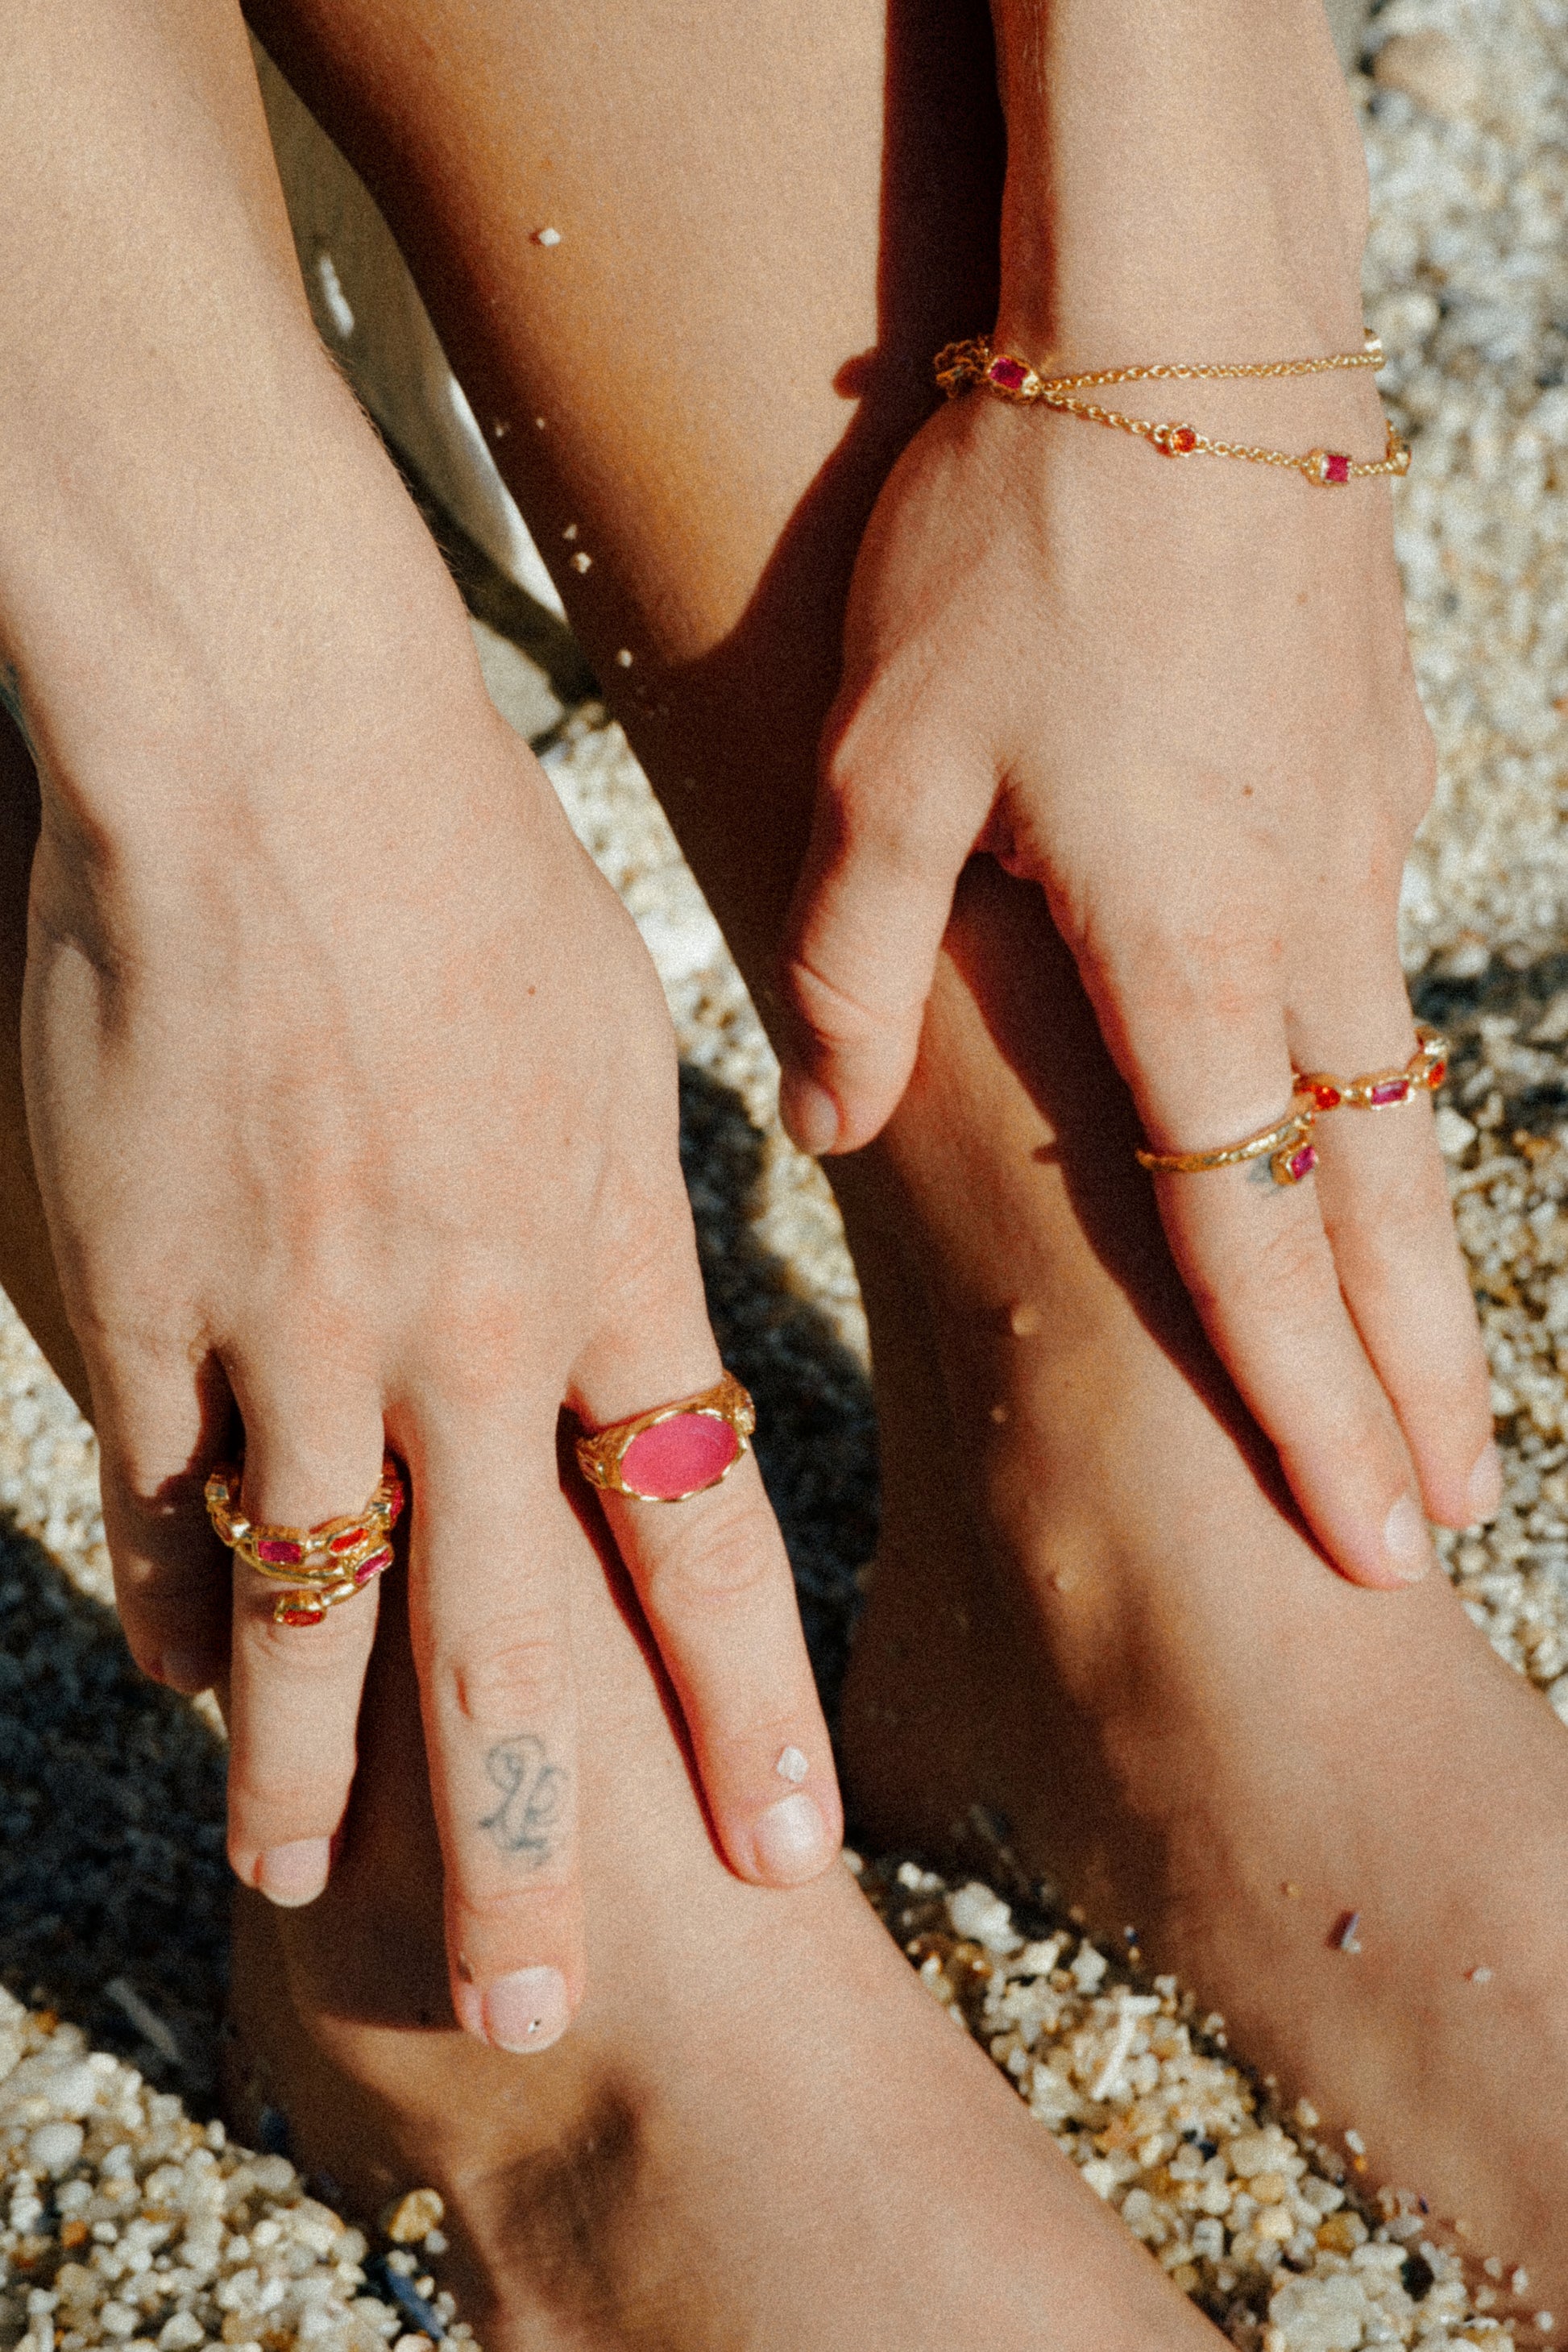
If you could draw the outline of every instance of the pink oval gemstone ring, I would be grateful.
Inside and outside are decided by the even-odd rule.
[[[576,1457],[585,1477],[599,1489],[648,1501],[680,1502],[721,1482],[747,1451],[756,1421],[754,1402],[742,1383],[727,1371],[714,1387],[699,1394],[618,1422],[576,1441]]]

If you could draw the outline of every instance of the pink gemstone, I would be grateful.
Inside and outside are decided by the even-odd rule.
[[[304,1558],[304,1547],[300,1543],[279,1538],[264,1538],[258,1541],[255,1550],[258,1559],[272,1564],[286,1565],[299,1565]]]
[[[1314,1170],[1318,1162],[1318,1153],[1315,1146],[1309,1142],[1298,1150],[1287,1162],[1288,1172],[1292,1181],[1300,1181]]]
[[[1331,452],[1327,454],[1324,468],[1324,480],[1332,484],[1343,484],[1349,481],[1351,459],[1347,454]]]
[[[1027,381],[1029,371],[1024,362],[1013,356],[1002,356],[993,360],[987,372],[988,379],[992,384],[1004,391],[1013,393],[1020,391]]]
[[[1411,1083],[1405,1076],[1382,1081],[1373,1087],[1367,1098],[1372,1106],[1381,1106],[1400,1103],[1407,1098]]]
[[[321,1622],[326,1612],[323,1607],[310,1603],[285,1605],[279,1613],[281,1622],[286,1624],[297,1626],[309,1626]]]
[[[741,1444],[730,1423],[712,1413],[687,1412],[655,1424],[634,1438],[620,1459],[620,1474],[626,1487],[649,1499],[676,1499],[714,1483],[737,1457]]]
[[[394,1556],[390,1548],[384,1548],[371,1555],[353,1573],[353,1582],[356,1587],[362,1586],[390,1566]]]
[[[364,1541],[369,1531],[361,1526],[344,1531],[331,1539],[329,1549],[334,1554],[351,1550]]]

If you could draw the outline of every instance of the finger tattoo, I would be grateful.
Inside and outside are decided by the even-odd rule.
[[[543,1741],[524,1733],[494,1745],[485,1755],[485,1769],[489,1780],[501,1793],[501,1803],[478,1824],[503,1852],[519,1857],[526,1869],[536,1870],[549,1860],[555,1848],[555,1835],[566,1801],[569,1776],[563,1768],[550,1763]]]

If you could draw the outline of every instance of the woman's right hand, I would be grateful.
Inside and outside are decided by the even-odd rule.
[[[720,1374],[679,1166],[675,1044],[656,974],[630,921],[572,835],[546,780],[486,703],[458,615],[456,669],[437,717],[274,764],[262,741],[171,753],[160,821],[103,829],[45,767],[45,822],[33,882],[26,1022],[29,1120],[65,1296],[89,1367],[103,1460],[105,1518],[127,1638],[146,1671],[187,1690],[226,1676],[232,1732],[228,1851],[240,1879],[283,1903],[308,1902],[323,1887],[354,1774],[356,1710],[377,1612],[374,1587],[309,1629],[273,1622],[274,1587],[237,1560],[232,1580],[204,1510],[203,1480],[244,1430],[244,1507],[252,1518],[307,1527],[361,1506],[390,1445],[411,1477],[410,1598],[433,1790],[446,1860],[453,2000],[465,2025],[506,2047],[544,2047],[583,1993],[567,1523],[556,1445],[563,1402],[591,1428],[708,1388]],[[842,1827],[832,1762],[780,1538],[751,1456],[721,1485],[671,1508],[606,1496],[613,1529],[681,1706],[720,1843],[739,1874],[774,1885],[814,1877],[834,1856]],[[791,1747],[809,1768],[797,1787],[777,1769]]]

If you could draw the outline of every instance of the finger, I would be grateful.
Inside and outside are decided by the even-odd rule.
[[[1378,1109],[1334,1109],[1320,1119],[1318,1184],[1321,1211],[1346,1302],[1405,1435],[1429,1516],[1452,1527],[1470,1526],[1495,1514],[1501,1496],[1501,1465],[1492,1436],[1489,1373],[1467,1271],[1459,1253],[1429,1095],[1418,1088]],[[1318,976],[1310,1011],[1291,1030],[1301,1068],[1347,1076],[1401,1069],[1415,1049],[1413,1024],[1397,966],[1373,974],[1370,956],[1361,964],[1350,957]]]
[[[227,1386],[216,1366],[193,1370],[190,1352],[170,1349],[118,1377],[103,1364],[93,1367],[93,1398],[99,1442],[105,1536],[114,1571],[117,1605],[127,1643],[142,1673],[188,1695],[208,1689],[226,1673],[229,1649],[230,1585],[227,1557],[210,1528],[202,1489],[231,1407]]]
[[[584,1925],[578,1869],[576,1714],[570,1639],[568,1577],[575,1524],[560,1491],[555,1455],[555,1402],[523,1419],[467,1424],[460,1451],[425,1425],[418,1446],[411,1538],[411,1619],[445,1873],[447,1929],[454,2008],[467,2032],[516,2053],[543,2051],[564,2032],[584,1995]]]
[[[787,1887],[818,1876],[840,1849],[843,1817],[831,1749],[806,1652],[790,1565],[756,1463],[723,1421],[691,1415],[665,1423],[627,1460],[627,1483],[668,1495],[722,1471],[721,1482],[677,1500],[635,1499],[606,1491],[600,1498],[682,1709],[702,1788],[720,1844],[736,1874],[757,1883]],[[571,1397],[591,1431],[710,1390],[721,1373],[691,1249],[630,1292],[616,1291],[605,1330],[576,1368]]]
[[[309,1588],[265,1574],[235,1559],[231,1682],[229,1695],[228,1853],[236,1875],[276,1903],[291,1907],[313,1900],[328,1883],[332,1840],[343,1817],[355,1769],[358,1710],[377,1618],[374,1578],[349,1601],[328,1608],[319,1622],[283,1622],[279,1610]],[[382,1476],[384,1441],[379,1401],[367,1391],[278,1394],[271,1381],[237,1370],[234,1378],[247,1426],[242,1504],[252,1522],[300,1531],[362,1511]]]
[[[1383,1589],[1405,1585],[1425,1574],[1433,1558],[1410,1460],[1397,1420],[1343,1300],[1311,1173],[1300,1182],[1278,1183],[1267,1158],[1214,1171],[1154,1175],[1160,1211],[1174,1256],[1211,1339],[1256,1418],[1273,1443],[1299,1506],[1332,1561],[1351,1581]],[[1118,1016],[1142,1116],[1154,1150],[1184,1153],[1233,1143],[1280,1119],[1290,1102],[1293,1079],[1275,975],[1235,970],[1217,994],[1223,1014],[1205,1013],[1183,988],[1118,990]]]
[[[871,761],[840,748],[828,760],[816,794],[811,839],[785,929],[780,989],[794,1021],[781,1089],[781,1113],[800,1148],[815,1153],[857,1150],[879,1133],[904,1092],[915,1061],[923,1013],[960,868],[984,824],[996,785],[989,774],[963,773],[901,747]]]

